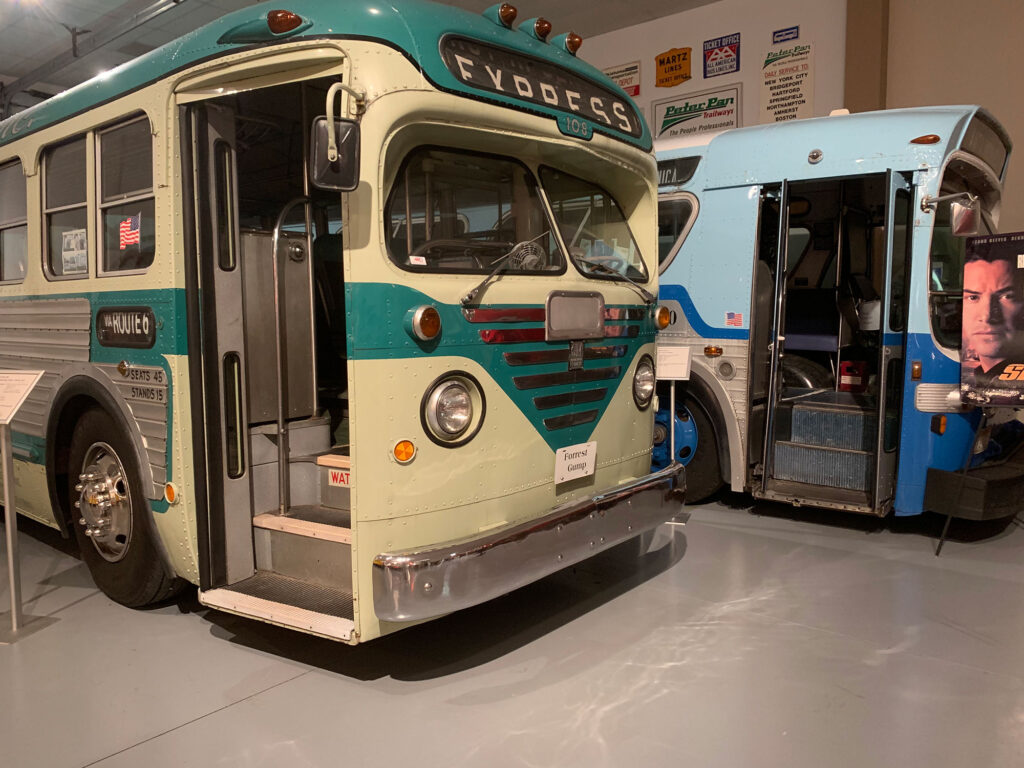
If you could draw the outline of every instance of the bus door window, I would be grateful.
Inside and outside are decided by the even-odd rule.
[[[153,193],[152,142],[148,119],[144,118],[99,133],[100,218],[102,243],[100,273],[144,270],[152,264],[155,252],[155,203]]]
[[[25,278],[27,262],[26,184],[20,161],[0,166],[0,283],[21,281]]]
[[[44,178],[45,260],[47,276],[52,279],[88,278],[89,267],[88,261],[86,155],[86,137],[82,136],[69,142],[47,149],[43,156]]]

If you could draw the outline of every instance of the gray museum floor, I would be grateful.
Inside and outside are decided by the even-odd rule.
[[[941,521],[934,518],[889,522],[759,504],[728,493],[715,503],[694,507],[690,524],[662,526],[643,558],[629,545],[479,607],[353,649],[208,610],[196,604],[194,591],[179,603],[139,612],[118,606],[99,593],[69,546],[49,530],[22,521],[20,538],[26,611],[59,621],[0,650],[0,765],[14,768],[100,766],[598,766],[1019,766],[1024,764],[1024,534],[1020,523],[977,530],[960,524],[939,559],[933,553]],[[0,607],[9,605],[6,583],[1,584]]]

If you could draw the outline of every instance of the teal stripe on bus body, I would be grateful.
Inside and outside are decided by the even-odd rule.
[[[90,339],[90,363],[117,364],[123,360],[131,365],[161,367],[170,383],[170,368],[164,356],[171,355],[184,355],[188,354],[185,290],[181,289],[145,289],[147,290],[86,292],[8,297],[0,297],[0,307],[5,302],[73,299],[84,298],[89,301],[91,318]],[[154,347],[147,349],[102,346],[98,341],[96,334],[98,310],[118,307],[147,307],[152,310],[157,324]],[[12,444],[17,458],[39,465],[45,464],[46,448],[45,439],[12,430]],[[174,389],[168,385],[166,452],[168,480],[173,477],[172,437]],[[168,504],[162,500],[149,500],[154,512],[166,512]]]
[[[484,343],[479,331],[491,328],[516,329],[545,327],[543,322],[471,323],[464,317],[460,306],[440,303],[423,293],[406,286],[375,283],[349,284],[345,285],[348,313],[348,355],[352,360],[388,360],[425,358],[435,356],[464,357],[483,367],[530,422],[552,450],[588,441],[643,345],[654,341],[655,330],[648,312],[639,324],[639,335],[634,338],[610,338],[586,343],[587,347],[617,345],[627,348],[622,358],[585,360],[583,370],[616,366],[621,369],[616,377],[584,385],[578,384],[546,387],[542,390],[519,390],[512,381],[514,377],[567,371],[566,362],[511,367],[503,358],[504,353],[568,348],[568,342]],[[406,331],[406,318],[410,310],[423,305],[434,306],[440,314],[442,330],[439,339],[428,343],[415,339]],[[536,396],[571,392],[585,387],[589,389],[601,387],[608,389],[603,398],[585,405],[538,411],[533,402]],[[597,416],[592,422],[548,431],[543,419],[584,410],[597,410]],[[493,402],[493,394],[485,387],[484,395]],[[509,305],[485,305],[494,308]]]

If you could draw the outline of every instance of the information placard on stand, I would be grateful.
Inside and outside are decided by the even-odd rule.
[[[20,408],[43,375],[44,371],[0,371],[0,458],[2,458],[3,500],[5,515],[6,546],[11,608],[9,615],[10,630],[6,628],[4,616],[0,614],[0,644],[10,644],[57,621],[51,617],[26,615],[22,613],[20,581],[20,569],[17,544],[17,521],[11,423]]]

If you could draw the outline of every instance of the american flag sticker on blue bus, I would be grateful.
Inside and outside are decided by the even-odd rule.
[[[743,314],[738,312],[725,312],[725,325],[728,327],[742,327],[743,323]]]

